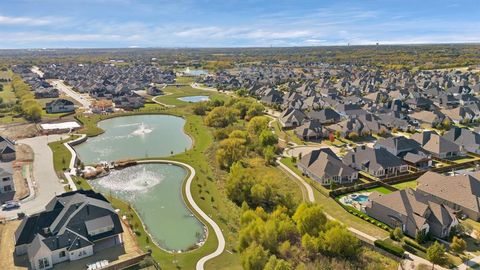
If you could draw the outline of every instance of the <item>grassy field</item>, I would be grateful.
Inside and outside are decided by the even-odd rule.
[[[179,84],[190,84],[194,82],[195,80],[195,78],[194,77],[182,76],[178,76],[180,77],[176,77],[175,82]]]
[[[384,194],[388,194],[392,192],[393,191],[391,191],[384,187],[380,186],[380,187],[373,188],[364,190],[366,192],[374,192],[374,191]]]
[[[374,236],[381,238],[388,237],[388,233],[380,228],[367,222],[360,218],[354,216],[350,214],[336,202],[333,198],[326,196],[319,191],[322,186],[315,184],[311,179],[303,177],[305,180],[315,187],[313,190],[314,192],[316,203],[322,205],[325,212],[339,220],[346,225],[357,229]],[[282,158],[281,162],[287,166],[299,175],[301,176],[301,172],[293,165],[290,158]]]
[[[295,135],[293,130],[291,130],[285,131],[281,129],[281,127],[280,123],[276,120],[277,121],[272,122],[272,126],[274,129],[275,134],[281,139],[282,139],[288,142],[292,142],[297,144],[300,145],[305,145],[305,143]]]
[[[172,105],[180,107],[187,106],[191,103],[179,100],[178,98],[188,96],[192,96],[201,95],[208,96],[212,99],[218,99],[225,100],[229,98],[225,95],[214,91],[207,91],[193,88],[189,86],[183,86],[179,87],[173,86],[167,86],[163,91],[168,94],[164,95],[155,97],[154,100],[168,105]]]
[[[65,171],[68,167],[71,159],[72,157],[70,151],[62,144],[64,143],[78,138],[80,136],[78,135],[73,135],[69,137],[59,141],[49,143],[48,145],[54,154],[53,158],[54,160],[54,168],[57,173]]]
[[[398,189],[404,189],[409,188],[416,189],[417,185],[417,181],[415,180],[411,181],[410,181],[397,184],[391,185],[394,187]]]

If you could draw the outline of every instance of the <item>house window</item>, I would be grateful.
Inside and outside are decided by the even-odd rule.
[[[8,185],[4,187],[4,191],[7,192],[11,191],[12,189],[11,185]]]
[[[62,258],[66,256],[66,252],[65,251],[61,251],[59,254],[59,258]]]
[[[5,182],[7,181],[10,181],[10,177],[6,177],[1,180]]]
[[[42,269],[47,268],[51,265],[49,265],[49,260],[46,258],[41,258],[43,259],[39,259],[39,268]]]

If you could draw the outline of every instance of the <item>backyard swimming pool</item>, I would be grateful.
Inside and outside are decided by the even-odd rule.
[[[350,198],[355,201],[357,202],[364,203],[362,202],[367,202],[369,197],[367,196],[369,195],[359,194],[354,194],[350,195]]]

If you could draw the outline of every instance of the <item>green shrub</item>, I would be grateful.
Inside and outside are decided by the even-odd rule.
[[[415,241],[407,237],[404,237],[403,240],[405,243],[406,244],[423,252],[426,252],[426,248],[422,246]]]
[[[381,240],[376,240],[374,243],[375,246],[380,248],[390,253],[399,257],[403,256],[404,252],[404,249],[401,247],[387,241]]]

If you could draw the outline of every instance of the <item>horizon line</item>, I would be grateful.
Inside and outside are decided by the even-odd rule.
[[[480,45],[480,42],[447,42],[443,43],[442,42],[438,43],[391,43],[384,44],[380,43],[368,44],[346,44],[342,45],[338,44],[326,45],[310,45],[288,46],[217,46],[200,46],[196,47],[182,46],[146,46],[110,47],[45,47],[41,48],[37,47],[15,48],[0,48],[0,51],[27,50],[39,50],[37,51],[45,50],[78,50],[95,49],[99,50],[120,49],[128,49],[132,50],[141,49],[253,49],[296,48],[315,48],[338,47],[370,47],[375,46],[379,47],[396,46],[415,46],[438,45]]]

